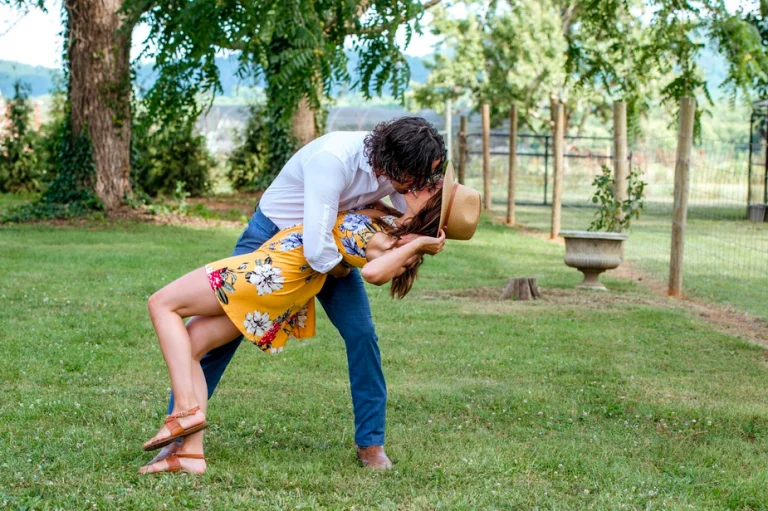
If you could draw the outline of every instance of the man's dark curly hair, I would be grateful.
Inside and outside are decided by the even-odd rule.
[[[442,176],[446,160],[446,152],[443,138],[431,124],[421,117],[405,117],[380,123],[364,140],[365,149],[364,153],[369,163],[377,173],[381,174],[392,180],[404,183],[412,180],[412,188],[418,190],[424,189]],[[439,160],[439,164],[433,169],[434,160]]]

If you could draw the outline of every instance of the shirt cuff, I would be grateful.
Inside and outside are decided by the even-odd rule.
[[[319,264],[315,262],[308,261],[308,263],[314,270],[324,274],[330,271],[337,265],[341,262],[343,258],[340,253],[338,256],[329,262],[323,264]]]

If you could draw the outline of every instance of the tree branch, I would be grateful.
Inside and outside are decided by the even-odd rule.
[[[577,8],[577,2],[572,2],[563,7],[562,13],[562,33],[567,36],[570,32],[571,25]]]
[[[364,0],[357,6],[357,15],[358,19],[363,17],[367,11],[369,7],[369,0]],[[337,20],[336,16],[334,14],[328,21],[324,27],[323,32],[326,33],[336,24]],[[352,23],[348,21],[346,23],[346,27],[349,31],[353,27]]]
[[[360,30],[354,33],[354,35],[371,35],[380,34],[384,32],[388,27],[386,26],[379,26]],[[422,5],[424,11],[425,11],[439,4],[443,0],[430,0]],[[410,21],[410,19],[404,17],[399,20],[398,25]]]

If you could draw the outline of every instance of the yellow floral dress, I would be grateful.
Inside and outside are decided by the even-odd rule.
[[[302,233],[302,226],[298,225],[281,231],[254,252],[224,259],[205,265],[210,284],[228,317],[246,337],[264,351],[273,353],[281,351],[290,337],[305,338],[315,336],[315,315],[314,298],[322,288],[327,276],[312,269],[304,256]],[[375,233],[385,231],[392,218],[374,219],[352,212],[342,212],[338,216],[333,232],[336,244],[345,262],[353,267],[362,267],[366,262],[366,246]]]

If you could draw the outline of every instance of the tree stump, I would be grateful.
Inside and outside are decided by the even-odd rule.
[[[505,288],[502,293],[500,300],[505,300],[511,298],[522,301],[541,298],[541,294],[536,282],[536,278],[510,278],[507,283]]]

